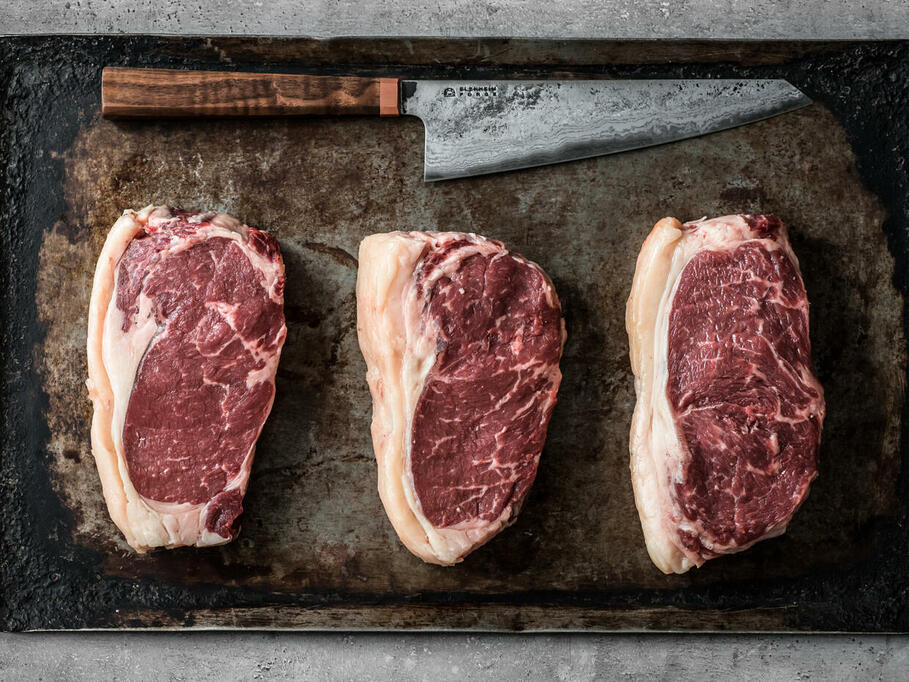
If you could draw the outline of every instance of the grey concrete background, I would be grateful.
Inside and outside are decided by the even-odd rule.
[[[900,636],[646,635],[562,635],[262,633],[98,633],[0,634],[0,680],[182,680],[385,679],[408,680],[475,679],[738,679],[909,680],[909,638]],[[21,0],[0,0],[0,34],[63,33],[265,34],[327,37],[345,35],[402,35],[657,38],[909,38],[909,0],[498,0],[483,3],[476,0]]]
[[[660,38],[878,38],[906,36],[909,24],[909,1],[897,0],[486,0],[217,0],[0,0],[0,33],[52,32],[65,33],[268,34],[326,37],[344,35],[425,36],[432,35],[474,37],[488,36]]]
[[[909,647],[897,637],[806,636],[776,637],[704,635],[533,635],[257,633],[222,633],[167,634],[163,633],[69,633],[5,636],[0,641],[0,677],[5,680],[187,680],[220,682],[224,680],[392,680],[403,682],[422,680],[594,680],[812,680],[906,680],[909,675]]]

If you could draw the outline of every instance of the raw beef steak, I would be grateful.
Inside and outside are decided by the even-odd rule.
[[[388,515],[405,546],[425,561],[443,565],[454,564],[513,522],[534,479],[561,378],[559,362],[565,337],[559,300],[548,276],[536,265],[506,250],[502,243],[469,233],[396,232],[369,236],[360,244],[357,288],[359,341],[368,367],[367,377],[374,403],[372,434],[378,465],[378,488]]]
[[[807,296],[784,224],[772,215],[737,215],[685,223],[669,218],[657,223],[640,252],[626,316],[637,397],[630,440],[632,481],[648,550],[653,562],[666,573],[682,573],[712,558],[746,549],[756,542],[783,533],[817,473],[819,443],[825,411],[823,391],[812,369]]]
[[[96,268],[89,314],[88,337],[89,394],[93,402],[92,446],[109,512],[131,546],[140,552],[156,547],[220,545],[236,537],[256,442],[274,400],[274,378],[286,332],[283,310],[284,268],[277,242],[267,233],[248,227],[224,214],[187,212],[151,206],[137,213],[128,209],[110,230]]]

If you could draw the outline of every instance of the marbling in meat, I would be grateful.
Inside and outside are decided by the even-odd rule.
[[[372,432],[379,473],[379,491],[389,517],[403,543],[426,562],[451,565],[513,522],[534,479],[561,378],[559,363],[565,336],[559,300],[548,276],[536,265],[509,251],[499,242],[468,233],[395,232],[368,236],[360,245],[357,289],[359,342],[368,366],[367,378],[374,401]]]
[[[683,224],[672,218],[663,219],[653,229],[640,252],[626,316],[637,397],[630,440],[632,482],[648,550],[654,563],[665,572],[682,573],[715,557],[744,550],[758,541],[781,534],[804,499],[817,472],[819,446],[825,410],[823,391],[812,369],[807,296],[784,223],[772,215],[735,215]]]
[[[153,547],[204,546],[226,543],[236,535],[256,443],[274,400],[274,378],[286,332],[283,310],[284,265],[275,239],[224,214],[187,212],[151,206],[137,213],[128,209],[110,231],[96,268],[89,314],[88,343],[89,394],[93,402],[92,447],[111,517],[134,549],[143,552]]]

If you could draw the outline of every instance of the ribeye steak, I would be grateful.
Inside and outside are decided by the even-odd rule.
[[[509,251],[499,242],[468,233],[395,232],[368,236],[360,245],[357,289],[359,342],[367,363],[367,377],[374,403],[372,434],[378,465],[379,491],[388,515],[404,545],[426,562],[451,565],[509,525],[515,518],[534,479],[561,378],[559,363],[565,335],[559,300],[548,276],[536,265]]]
[[[817,472],[819,446],[825,410],[823,392],[812,367],[807,296],[784,223],[772,215],[735,215],[683,224],[669,217],[655,225],[640,253],[626,316],[637,397],[630,440],[632,481],[650,558],[662,571],[681,573],[714,557],[744,550],[758,541],[781,534],[804,499]]]
[[[256,442],[274,400],[274,378],[286,332],[283,310],[284,265],[275,239],[224,214],[187,212],[151,206],[137,213],[128,209],[110,230],[96,268],[89,314],[88,337],[89,393],[94,405],[92,447],[110,514],[132,547],[141,552],[156,547],[219,545],[236,537]]]

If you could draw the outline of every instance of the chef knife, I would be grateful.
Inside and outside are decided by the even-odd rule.
[[[604,155],[671,142],[743,125],[797,109],[812,101],[784,79],[554,80],[408,80],[393,78],[272,74],[107,67],[102,74],[102,114],[107,117],[287,116],[316,114],[407,115],[419,117],[425,125],[424,180],[435,181],[512,170]]]

